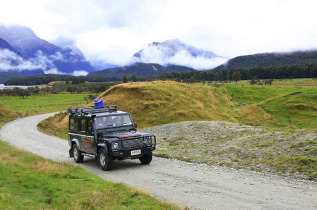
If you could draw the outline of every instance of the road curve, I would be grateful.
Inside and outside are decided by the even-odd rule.
[[[317,209],[317,182],[304,181],[286,178],[275,175],[265,174],[250,171],[240,170],[236,170],[224,167],[190,163],[176,160],[159,158],[154,158],[152,164],[145,166],[140,164],[138,160],[115,161],[115,166],[114,170],[107,172],[102,171],[95,163],[94,159],[86,158],[84,164],[80,164],[84,169],[105,179],[114,182],[120,182],[146,191],[161,200],[171,202],[183,206],[195,209],[304,209]],[[37,130],[37,123],[54,114],[54,112],[49,114],[39,115],[19,119],[6,124],[0,131],[0,139],[5,141],[18,148],[41,156],[55,161],[75,163],[68,156],[69,147],[67,141],[51,136],[42,133]]]

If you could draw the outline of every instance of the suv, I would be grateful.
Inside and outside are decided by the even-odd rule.
[[[142,164],[149,164],[152,160],[152,151],[155,150],[156,144],[156,137],[148,133],[143,133],[137,132],[137,122],[133,123],[130,114],[126,112],[118,111],[116,105],[108,105],[104,107],[92,107],[70,108],[68,109],[69,115],[69,123],[68,142],[71,148],[69,152],[70,157],[73,157],[76,163],[82,163],[85,156],[96,157],[99,164],[103,170],[111,170],[115,159],[119,160],[130,159],[139,159]]]

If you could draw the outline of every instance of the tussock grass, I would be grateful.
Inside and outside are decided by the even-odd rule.
[[[19,114],[14,111],[11,110],[5,107],[3,103],[0,102],[0,128],[6,123],[15,119],[20,116],[19,115]]]
[[[65,112],[61,112],[57,114],[56,114],[52,117],[50,117],[42,121],[38,124],[38,129],[41,131],[50,135],[56,136],[61,138],[66,139],[68,138],[68,114]]]
[[[163,203],[143,192],[128,187],[122,184],[115,184],[104,180],[83,170],[79,167],[75,167],[68,164],[57,163],[26,152],[21,151],[10,146],[0,140],[0,209],[179,209],[175,206],[170,204]]]
[[[168,81],[164,82],[160,81],[154,82],[131,83],[116,85],[99,96],[107,104],[117,104],[120,110],[130,112],[134,120],[138,122],[140,128],[187,120],[227,120],[230,118],[229,111],[229,107],[233,106],[233,103],[231,102],[226,90],[223,88],[217,88],[205,85],[197,84],[190,84],[192,85]]]

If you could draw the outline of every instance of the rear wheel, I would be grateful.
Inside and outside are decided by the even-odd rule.
[[[97,156],[99,164],[102,170],[107,171],[111,170],[113,167],[113,162],[111,158],[109,158],[104,148],[101,148],[98,153],[98,158]]]
[[[77,144],[75,143],[74,143],[72,148],[73,152],[73,157],[75,162],[78,163],[82,163],[84,159],[84,155],[83,157],[82,153],[78,148]]]
[[[140,162],[143,164],[149,164],[152,160],[152,152],[151,152],[146,155],[142,155],[144,156],[139,157]]]

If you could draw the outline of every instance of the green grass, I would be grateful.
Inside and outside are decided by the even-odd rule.
[[[53,162],[32,154],[21,151],[12,147],[0,140],[0,209],[179,209],[171,204],[163,203],[145,193],[133,189],[121,184],[116,184],[102,180],[102,179],[87,172],[80,168],[65,164]],[[33,96],[23,99],[19,97],[7,96],[9,97],[0,97],[0,128],[6,123],[22,116],[26,116],[34,114],[65,110],[70,106],[74,106],[85,103],[84,96],[87,94],[51,94]]]
[[[237,85],[233,84],[226,84],[225,87],[231,97],[231,100],[237,104],[231,110],[231,114],[235,116],[235,119],[239,122],[254,125],[261,125],[278,128],[284,128],[286,127],[291,128],[317,130],[317,80],[307,79],[297,79],[290,81],[283,81],[279,82],[280,85],[265,86],[249,85],[243,85],[243,82]],[[297,86],[289,86],[292,84],[297,84]],[[305,84],[310,84],[310,86],[305,86]],[[247,107],[241,107],[242,104]],[[302,87],[298,85],[302,83]],[[256,114],[255,111],[259,111]]]
[[[88,94],[71,94],[63,93],[65,94],[60,94],[38,95],[34,95],[24,98],[24,99],[20,97],[16,96],[0,96],[0,102],[2,102],[6,108],[10,109],[10,110],[23,113],[27,115],[30,114],[41,113],[45,113],[57,111],[65,110],[71,106],[74,106],[80,104],[86,103],[84,97]]]
[[[29,153],[23,152],[10,146],[0,140],[0,209],[178,209],[174,205],[163,203],[152,197],[144,193],[128,187],[122,184],[115,184],[104,180],[83,170],[79,167],[75,167],[68,164],[57,163]]]

